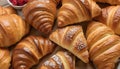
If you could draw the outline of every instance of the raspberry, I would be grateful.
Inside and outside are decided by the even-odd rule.
[[[29,0],[24,0],[24,3],[27,3],[28,1]]]
[[[17,0],[18,6],[24,5],[24,3],[25,5],[24,0]]]
[[[17,1],[15,0],[10,0],[10,1],[13,5],[17,5]]]
[[[10,2],[14,5],[21,6],[28,2],[28,0],[10,0]]]

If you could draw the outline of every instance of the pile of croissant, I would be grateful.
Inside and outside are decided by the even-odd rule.
[[[22,17],[16,13],[18,12],[10,6],[4,7],[0,6],[0,69],[116,69],[118,66],[120,55],[120,4],[120,0],[29,0],[29,1],[26,5],[21,11],[23,15],[23,17]]]

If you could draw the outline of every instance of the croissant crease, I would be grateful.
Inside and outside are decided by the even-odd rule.
[[[12,7],[11,6],[5,7],[0,6],[0,15],[9,14],[16,14],[17,13],[15,9]]]
[[[82,0],[84,1],[81,0],[86,7],[90,12],[91,14],[92,19],[93,18],[101,14],[101,8],[97,5],[95,1],[91,0]]]
[[[87,43],[83,33],[82,27],[79,25],[77,26],[69,26],[62,28],[55,30],[57,31],[52,32],[49,38],[51,39],[49,40],[51,40],[60,46],[68,50],[83,61],[83,62],[87,63],[89,61],[88,58],[89,57],[87,49]]]
[[[54,21],[56,13],[56,9],[57,5],[59,2],[59,0],[31,0],[31,1],[27,3],[27,4],[23,9],[23,13],[27,22],[31,24],[34,28],[45,34],[49,34],[51,32],[53,24],[54,24]]]
[[[31,67],[39,62],[39,58],[40,59],[46,55],[50,53],[54,50],[55,46],[55,44],[53,44],[50,40],[43,38],[39,36],[30,36],[24,39],[24,40],[19,43],[18,44],[13,51],[13,56],[12,61],[13,59],[12,64],[14,69],[30,69]]]
[[[120,5],[120,0],[95,0],[93,1],[104,3],[108,3],[112,5]]]
[[[47,60],[40,65],[37,69],[75,69],[75,59],[74,55],[73,55],[70,53],[66,51],[58,51],[58,52],[49,58],[47,59],[49,60]]]
[[[113,69],[115,68],[115,64],[119,58],[120,56],[120,37],[114,34],[114,32],[108,27],[101,23],[97,22],[93,22],[95,21],[91,22],[90,22],[89,26],[88,26],[86,35],[87,37],[88,46],[89,50],[90,58],[96,66],[97,69]]]
[[[58,12],[57,18],[58,26],[59,27],[61,27],[72,24],[79,23],[81,22],[90,20],[90,15],[88,11],[80,0],[62,0],[62,5]]]
[[[6,15],[8,14],[1,16],[0,17],[0,47],[8,47],[14,44],[20,40],[24,35],[28,33],[29,29],[29,25],[24,22],[21,18],[22,17],[17,16],[19,15],[13,14]]]
[[[120,28],[120,6],[110,6],[102,9],[102,14],[98,17],[95,19],[105,24],[111,28],[113,30],[114,30],[115,33],[119,35],[120,35],[120,30],[119,32]]]
[[[9,69],[11,60],[11,58],[9,50],[0,48],[0,69]]]
[[[76,59],[75,65],[76,63],[76,68],[74,69],[95,69],[91,63],[90,62],[86,64],[87,63],[85,63],[80,60]]]

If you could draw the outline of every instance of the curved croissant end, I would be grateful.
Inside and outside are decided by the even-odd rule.
[[[49,58],[38,67],[37,69],[75,69],[75,59],[74,55],[73,55],[70,53],[66,51],[58,51],[58,52]]]
[[[120,37],[114,34],[114,32],[108,27],[101,23],[97,22],[91,22],[89,26],[88,27],[87,32],[86,36],[87,34],[87,39],[89,50],[90,58],[96,66],[97,68],[98,69],[114,69],[115,65],[115,64],[119,58],[120,56]]]
[[[11,6],[5,7],[0,6],[0,15],[9,14],[16,14],[17,13],[15,9],[12,7]]]
[[[68,50],[74,54],[76,56],[86,63],[90,62],[89,61],[88,59],[89,57],[87,49],[87,43],[85,37],[84,37],[82,28],[79,24],[78,26],[69,26],[62,28],[55,30],[57,31],[52,32],[52,33],[49,38],[51,39],[49,40],[51,40],[60,46]]]
[[[45,34],[49,34],[51,32],[53,24],[54,24],[54,21],[56,13],[56,9],[57,5],[59,2],[59,0],[33,0],[28,3],[27,4],[23,9],[23,13],[27,22],[31,24],[34,28]]]
[[[50,40],[43,38],[39,36],[30,36],[28,37],[22,41],[17,45],[13,51],[13,56],[12,61],[13,59],[12,64],[14,69],[30,69],[31,67],[39,62],[39,58],[40,59],[46,55],[50,53],[54,50],[55,46]]]
[[[58,16],[57,20],[59,28],[60,27],[61,27],[72,24],[81,22],[85,21],[90,20],[90,16],[87,10],[80,0],[62,0],[62,6],[59,11],[57,16]]]
[[[11,60],[11,58],[9,50],[0,48],[0,69],[9,69]]]
[[[102,9],[102,14],[97,18],[96,19],[101,22],[105,24],[111,28],[113,30],[114,30],[115,33],[119,35],[120,35],[120,30],[119,32],[120,28],[120,6],[110,6]]]
[[[83,2],[83,3],[90,12],[92,18],[93,18],[101,14],[101,7],[100,9],[99,5],[97,5],[95,1],[91,0],[85,0],[81,2]]]
[[[14,44],[19,41],[22,37],[28,33],[29,29],[29,25],[25,23],[22,19],[22,18],[15,14],[11,14],[7,15],[7,14],[3,16],[0,16],[0,47],[8,47]]]

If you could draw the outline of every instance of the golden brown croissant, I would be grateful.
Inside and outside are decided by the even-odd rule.
[[[101,23],[97,22],[93,22],[95,21],[89,23],[91,24],[88,26],[86,36],[87,34],[87,39],[89,50],[90,58],[96,66],[97,68],[98,69],[114,69],[115,65],[115,64],[119,58],[120,56],[120,37],[114,34],[114,32],[108,27]]]
[[[30,36],[26,38],[17,45],[13,51],[13,56],[12,61],[13,59],[12,64],[14,69],[30,69],[31,67],[39,62],[39,58],[40,59],[46,55],[52,52],[55,47],[55,46],[50,40],[43,38],[39,36]]]
[[[87,43],[83,33],[82,27],[79,25],[77,26],[69,26],[62,28],[55,30],[57,31],[52,32],[52,33],[49,38],[51,39],[49,40],[51,40],[60,46],[68,50],[83,61],[83,62],[87,63],[89,61],[88,58],[89,57],[87,49]]]
[[[73,55],[70,53],[66,51],[58,51],[57,53],[52,56],[42,63],[40,64],[42,65],[38,66],[38,68],[36,69],[75,69],[75,59],[74,55]]]
[[[10,53],[8,49],[4,49],[0,48],[0,69],[9,69],[10,65],[11,59]]]
[[[0,15],[9,14],[16,14],[17,13],[14,8],[10,6],[6,7],[4,7],[0,6]]]
[[[24,22],[21,18],[22,17],[17,16],[19,15],[13,14],[6,15],[8,14],[1,16],[0,17],[0,47],[8,47],[12,45],[13,44],[14,44],[20,40],[24,35],[28,33],[29,29],[29,25]]]
[[[34,28],[45,34],[49,34],[51,32],[53,24],[54,24],[54,21],[56,13],[56,9],[57,5],[59,2],[59,0],[32,0],[28,3],[27,4],[23,9],[23,13],[27,22],[31,24]]]
[[[93,18],[101,14],[101,8],[97,5],[95,1],[91,0],[82,0],[84,1],[81,0],[86,7],[90,12],[91,14],[92,19]]]
[[[93,0],[97,2],[108,3],[112,5],[116,5],[114,4],[120,5],[120,0]]]
[[[114,30],[115,33],[119,35],[120,35],[120,12],[119,14],[120,10],[120,6],[110,6],[102,9],[102,14],[97,18],[96,19],[101,22],[105,24],[111,28],[113,30]]]
[[[85,21],[90,20],[90,14],[89,13],[83,4],[80,0],[62,0],[62,6],[59,11],[57,17],[58,26],[60,27],[72,24],[79,23]]]

